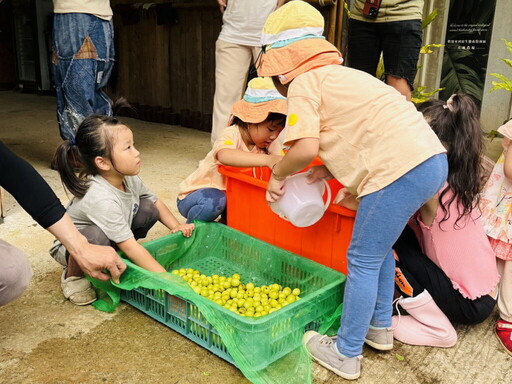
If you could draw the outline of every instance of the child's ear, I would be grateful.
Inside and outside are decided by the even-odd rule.
[[[104,171],[109,171],[111,168],[111,161],[101,156],[97,156],[94,160],[95,165],[97,168],[98,169]]]

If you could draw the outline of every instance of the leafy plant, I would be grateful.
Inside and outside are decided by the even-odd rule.
[[[445,88],[438,88],[432,91],[426,92],[426,87],[424,86],[416,86],[412,93],[411,100],[411,101],[416,104],[420,104],[430,99],[436,93],[444,89]]]
[[[488,58],[488,50],[469,50],[457,41],[465,41],[475,39],[484,40],[487,48],[491,38],[492,28],[484,28],[492,23],[492,19],[495,9],[496,0],[473,0],[471,1],[464,1],[450,2],[449,17],[451,24],[463,26],[483,26],[481,30],[477,29],[470,31],[456,28],[447,31],[447,38],[453,42],[446,45],[444,53],[441,86],[445,88],[439,97],[446,100],[452,93],[461,92],[471,95],[479,105],[481,104],[485,79],[485,70]]]
[[[436,9],[433,10],[433,11],[422,20],[422,29],[424,29],[429,25],[438,17],[439,13],[440,12]],[[443,11],[444,13],[444,10]]]
[[[426,91],[426,87],[418,85],[413,89],[411,97],[411,101],[416,104],[419,104],[428,100],[432,97],[438,92],[442,91],[445,88],[438,88],[432,91]],[[422,20],[422,30],[426,29],[439,15],[439,10],[435,9]],[[443,44],[428,44],[421,47],[420,54],[430,54],[434,52],[433,50],[444,46]],[[422,67],[418,66],[418,70]]]
[[[501,82],[492,81],[493,87],[488,91],[491,92],[497,90],[505,90],[512,93],[512,82],[509,78],[504,75],[499,74],[495,73],[491,73],[491,76],[498,78]],[[492,140],[491,141],[495,138],[504,138],[497,130],[492,130],[488,133],[488,137]],[[512,54],[512,42],[502,38],[506,46],[508,51]],[[504,62],[510,67],[512,68],[512,60],[504,58],[499,58]]]
[[[492,81],[493,86],[490,90],[490,92],[500,89],[503,89],[507,91],[512,93],[512,80],[505,76],[500,74],[495,73],[491,73],[491,76],[498,78],[501,82]],[[502,39],[505,43],[508,51],[512,54],[512,41],[507,41],[506,39]],[[508,66],[512,68],[512,59],[501,58],[501,60],[507,64]]]
[[[482,97],[483,81],[481,77],[468,61],[470,61],[473,55],[471,51],[447,47],[445,53],[443,60],[443,71],[441,85],[451,94],[459,91],[467,94],[471,96],[476,100],[481,101]]]

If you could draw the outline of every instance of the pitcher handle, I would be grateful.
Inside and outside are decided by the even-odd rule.
[[[324,179],[322,179],[323,182],[327,191],[327,197],[326,201],[324,205],[324,212],[326,211],[330,204],[331,200],[331,190],[330,186],[326,180]]]

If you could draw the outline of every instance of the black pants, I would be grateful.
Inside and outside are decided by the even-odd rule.
[[[473,300],[463,297],[461,293],[453,287],[452,282],[440,268],[422,253],[420,246],[412,229],[407,225],[401,235],[393,247],[398,257],[396,262],[395,285],[404,296],[416,296],[426,289],[439,307],[451,322],[470,325],[482,322],[490,315],[496,303],[495,299],[488,295]]]
[[[422,33],[421,20],[409,20],[390,22],[365,22],[349,18],[348,31],[348,66],[364,71],[375,77],[380,57],[382,52],[384,61],[385,73],[400,78],[405,78],[412,89],[417,69],[418,58],[422,43]]]

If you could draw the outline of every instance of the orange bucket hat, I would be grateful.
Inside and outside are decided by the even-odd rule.
[[[320,12],[304,1],[290,1],[269,15],[264,26],[262,34],[262,42],[263,48],[261,57],[258,63],[258,76],[279,76],[281,83],[286,84],[298,75],[318,66],[333,64],[342,64],[341,54],[335,46],[328,42],[322,34],[324,30],[324,19]]]
[[[258,77],[253,79],[249,82],[243,98],[235,103],[232,108],[232,115],[237,117],[247,123],[260,123],[267,119],[268,115],[273,112],[282,114],[286,116],[287,112],[287,103],[286,98],[277,91],[271,79],[267,78]]]

